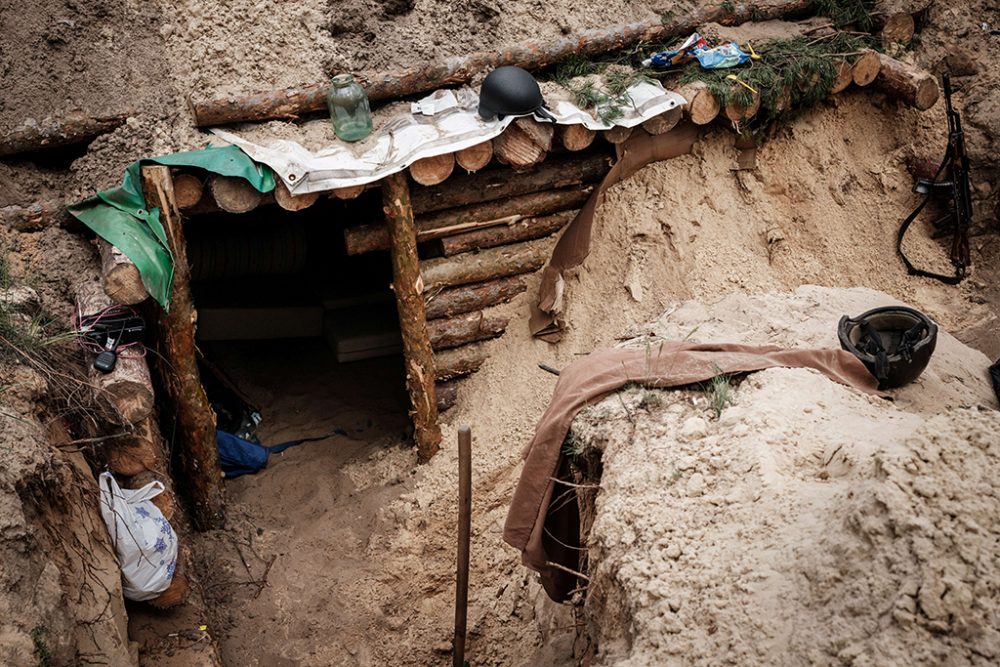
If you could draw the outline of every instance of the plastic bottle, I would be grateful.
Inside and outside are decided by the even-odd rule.
[[[368,136],[372,130],[372,119],[368,99],[363,87],[356,82],[351,74],[341,74],[333,77],[331,87],[327,95],[327,102],[336,135],[342,140],[351,142],[360,140]]]

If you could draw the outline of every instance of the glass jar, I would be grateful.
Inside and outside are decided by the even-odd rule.
[[[342,140],[350,142],[361,140],[369,135],[372,130],[372,120],[368,98],[362,86],[356,82],[351,74],[341,74],[333,77],[331,87],[327,95],[327,102],[336,135]]]

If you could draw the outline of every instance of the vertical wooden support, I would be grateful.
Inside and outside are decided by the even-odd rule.
[[[158,354],[152,355],[158,367],[161,382],[179,431],[176,441],[180,450],[181,473],[183,478],[178,486],[188,488],[194,525],[200,530],[219,528],[224,524],[223,496],[215,433],[215,418],[200,380],[195,353],[195,332],[196,316],[189,283],[189,269],[180,215],[174,197],[172,180],[169,169],[163,166],[143,166],[142,171],[143,190],[148,208],[158,208],[163,226],[174,257],[173,286],[169,312],[159,312]]]
[[[464,426],[459,429],[458,438],[459,464],[459,483],[458,506],[459,511],[456,586],[455,629],[453,644],[453,667],[462,667],[467,664],[464,659],[466,639],[471,526],[471,445],[472,437],[470,427]]]
[[[438,422],[438,413],[435,395],[435,375],[432,350],[428,332],[417,248],[416,231],[408,186],[405,174],[397,172],[382,181],[383,204],[390,236],[393,271],[393,289],[395,293],[402,336],[408,389],[412,406],[411,414],[413,419],[419,460],[425,463],[438,451],[442,436]]]

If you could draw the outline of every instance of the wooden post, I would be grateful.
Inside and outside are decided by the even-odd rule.
[[[159,370],[159,376],[180,434],[175,440],[180,449],[182,483],[189,491],[194,525],[201,530],[220,528],[224,522],[223,496],[215,433],[215,418],[200,380],[195,353],[195,326],[197,317],[190,290],[186,243],[182,232],[180,215],[174,198],[169,168],[162,166],[144,166],[142,170],[142,179],[147,208],[157,208],[174,257],[173,286],[169,312],[158,311],[158,354],[152,355]]]
[[[442,436],[438,422],[433,355],[427,325],[415,226],[406,177],[401,172],[388,177],[382,181],[383,203],[389,230],[393,273],[393,289],[395,293],[403,344],[408,389],[412,405],[412,414],[419,460],[426,463],[438,451]]]

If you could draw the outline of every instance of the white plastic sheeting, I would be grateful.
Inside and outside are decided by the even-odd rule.
[[[483,121],[477,114],[478,94],[468,87],[457,90],[439,90],[411,105],[410,111],[389,120],[370,137],[356,145],[340,141],[314,152],[291,140],[276,140],[263,146],[231,132],[215,128],[211,131],[225,141],[237,146],[255,160],[271,167],[295,195],[373,183],[406,168],[416,160],[453,152],[479,144],[500,135],[514,118],[508,117],[501,120]],[[657,81],[644,81],[634,85],[626,91],[630,103],[622,109],[622,115],[611,124],[605,123],[567,100],[554,100],[549,110],[560,124],[582,124],[593,130],[609,129],[615,125],[631,127],[685,103],[684,97],[663,88]]]

